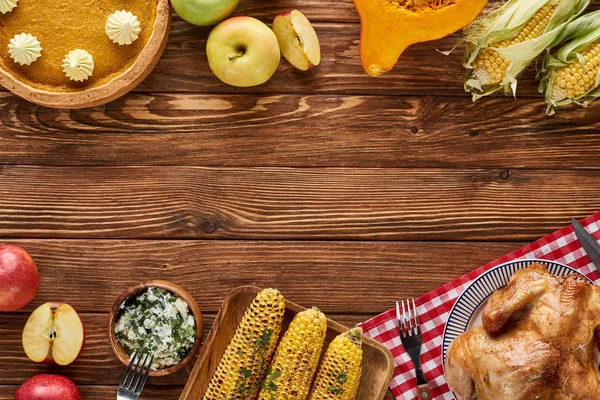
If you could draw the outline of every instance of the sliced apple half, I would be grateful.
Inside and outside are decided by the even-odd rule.
[[[64,366],[72,363],[79,355],[84,345],[85,336],[84,327],[76,311],[69,304],[51,303],[46,303],[37,308],[28,319],[22,334],[22,342],[25,353],[34,362],[52,363]]]
[[[273,25],[273,30],[278,40],[281,51],[284,57],[295,67],[301,70],[305,71],[319,65],[321,58],[321,51],[318,37],[312,25],[303,13],[297,10],[293,10],[284,12],[275,18]]]

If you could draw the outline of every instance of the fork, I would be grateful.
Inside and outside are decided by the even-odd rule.
[[[145,385],[149,375],[154,357],[147,351],[137,349],[131,358],[129,364],[119,385],[117,396],[117,400],[137,400],[139,397]]]
[[[431,400],[432,396],[426,379],[422,370],[420,360],[422,341],[419,318],[414,299],[405,301],[396,302],[396,315],[398,327],[402,345],[409,354],[415,367],[418,399],[423,400]]]

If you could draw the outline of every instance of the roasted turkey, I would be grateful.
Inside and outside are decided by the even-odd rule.
[[[480,400],[568,400],[600,399],[600,377],[594,351],[600,345],[600,287],[592,284],[577,275],[558,277],[552,274],[541,264],[533,264],[528,268],[517,271],[511,278],[507,286],[493,293],[483,311],[483,326],[472,329],[462,334],[453,341],[448,350],[445,365],[446,379],[457,400],[470,400],[476,397]]]

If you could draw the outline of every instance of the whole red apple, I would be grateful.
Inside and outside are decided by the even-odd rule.
[[[39,273],[33,260],[29,254],[22,248],[18,246],[10,244],[5,244],[0,247],[0,312],[13,311],[19,310],[26,306],[36,296],[39,285]]]
[[[44,374],[40,374],[31,378],[22,384],[17,390],[15,394],[14,400],[81,400],[81,395],[76,385],[69,379],[60,375]]]

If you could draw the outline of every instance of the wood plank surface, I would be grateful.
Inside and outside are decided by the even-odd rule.
[[[269,82],[258,87],[238,88],[223,84],[211,73],[205,51],[206,41],[212,27],[197,27],[180,20],[174,20],[167,48],[156,68],[147,79],[138,86],[134,91],[149,92],[240,93],[267,93],[271,94],[298,93],[401,94],[405,95],[426,94],[449,94],[467,96],[463,89],[462,49],[448,57],[441,54],[435,49],[450,49],[459,39],[460,35],[454,35],[439,41],[423,43],[411,47],[404,53],[398,66],[392,71],[378,78],[370,78],[362,70],[359,53],[360,26],[356,23],[314,23],[315,28],[319,36],[322,50],[322,61],[318,67],[305,72],[296,69],[283,59],[278,71]],[[537,94],[537,85],[534,81],[534,73],[526,75],[520,83],[523,95]],[[262,20],[270,24],[273,19],[269,17]]]
[[[278,70],[270,81],[260,86],[248,88],[237,88],[223,84],[211,73],[205,51],[205,43],[211,28],[196,27],[177,19],[173,25],[168,45],[156,68],[145,81],[136,88],[136,92],[236,93],[284,94],[289,93],[362,94],[379,94],[413,96],[418,95],[452,95],[470,97],[463,89],[464,70],[462,66],[463,49],[459,48],[450,56],[443,56],[437,49],[451,49],[460,39],[460,35],[453,35],[441,40],[417,44],[407,49],[393,70],[377,78],[368,77],[362,69],[359,52],[359,40],[360,32],[358,24],[329,23],[315,23],[315,28],[320,38],[322,53],[322,61],[318,67],[305,72],[296,69],[283,59]],[[526,73],[519,81],[519,96],[540,96],[537,91],[538,84],[533,70]]]
[[[352,0],[280,0],[275,3],[269,2],[262,0],[242,0],[232,16],[242,15],[246,15],[255,17],[267,22],[271,21],[282,12],[287,10],[296,9],[301,11],[313,22],[328,22],[359,23],[359,17]]]
[[[244,95],[132,94],[105,106],[84,110],[55,110],[36,106],[9,94],[0,94],[0,164],[71,165],[158,165],[360,167],[423,167],[568,168],[600,168],[600,114],[583,109],[561,112],[551,119],[545,115],[544,102],[540,99],[522,99],[518,102],[503,97],[472,103],[470,99],[441,96],[417,97],[317,95]]]
[[[183,389],[182,387],[161,387],[159,388],[148,385],[139,400],[163,400],[167,399],[174,400],[178,399]],[[116,386],[82,386],[80,389],[82,398],[86,400],[105,400],[114,397],[116,392]],[[18,386],[14,386],[0,385],[0,400],[13,400],[14,393]],[[384,400],[394,400],[393,396],[389,390]]]
[[[148,385],[144,390],[140,400],[166,400],[164,399],[174,400],[178,399],[183,389],[184,388],[178,386],[166,387],[153,387],[152,385]],[[87,385],[79,387],[82,399],[89,400],[104,400],[116,398],[116,385],[109,386]],[[18,387],[17,385],[0,385],[0,400],[13,400],[15,392]],[[393,400],[393,396],[388,399]]]
[[[26,323],[28,314],[10,315],[0,321],[0,333],[3,343],[7,347],[7,351],[0,351],[0,359],[11,361],[0,364],[0,383],[4,385],[18,385],[23,382],[23,376],[32,376],[42,373],[58,373],[67,376],[79,385],[118,385],[125,368],[115,356],[109,343],[107,335],[107,329],[108,313],[80,313],[81,318],[86,330],[86,342],[82,353],[74,363],[65,367],[54,366],[31,362],[24,353],[21,343],[22,328]],[[149,382],[153,385],[165,386],[174,385],[179,386],[185,384],[194,364],[174,374],[160,378],[151,378]],[[338,322],[352,326],[371,317],[371,315],[329,315]],[[216,314],[207,314],[205,322],[205,338],[215,318]]]
[[[333,319],[350,327],[390,307],[396,298],[416,296],[518,247],[519,243],[462,243],[316,242],[187,241],[9,240],[26,248],[35,260],[42,278],[38,297],[22,312],[4,314],[0,322],[0,361],[0,399],[10,395],[23,380],[38,373],[61,373],[73,379],[81,388],[85,396],[100,396],[98,385],[105,386],[107,392],[118,383],[123,369],[109,347],[106,331],[109,307],[125,287],[146,279],[161,278],[180,283],[194,295],[205,314],[205,332],[207,332],[226,293],[237,285],[250,284],[279,287],[289,299],[307,305],[318,305]],[[67,302],[79,311],[86,329],[86,346],[80,358],[71,366],[60,368],[33,363],[26,358],[21,348],[21,332],[30,311],[45,301]],[[152,380],[151,385],[184,385],[189,370],[170,377]],[[175,399],[180,388],[156,388],[145,393],[151,398],[161,395]],[[434,261],[431,254],[439,255]]]
[[[178,19],[173,22],[172,30],[167,47],[155,70],[135,91],[146,92],[239,93],[267,93],[271,94],[304,93],[423,95],[449,94],[468,97],[463,88],[464,69],[462,65],[463,50],[459,49],[449,56],[441,55],[436,49],[451,49],[461,37],[457,34],[438,41],[422,43],[412,46],[403,54],[398,65],[390,72],[377,78],[369,78],[362,69],[359,52],[360,27],[358,23],[314,23],[315,28],[320,38],[322,53],[322,63],[315,69],[305,72],[297,70],[283,59],[277,72],[270,81],[261,86],[249,88],[237,88],[223,84],[210,71],[205,51],[205,44],[211,27],[196,27]],[[534,71],[529,71],[519,82],[521,96],[538,96]],[[270,24],[273,19],[263,16],[263,21]]]
[[[129,286],[149,279],[166,279],[181,285],[193,295],[204,313],[216,313],[227,293],[239,286],[246,285],[278,288],[292,301],[304,306],[317,306],[325,312],[335,314],[376,314],[387,310],[399,298],[419,296],[473,269],[519,248],[522,243],[424,242],[246,241],[68,240],[29,240],[1,239],[0,243],[7,242],[21,244],[32,256],[40,270],[41,280],[38,297],[20,313],[30,313],[37,305],[51,301],[68,302],[80,312],[93,313],[108,313],[115,300]]]
[[[360,29],[358,24],[328,23],[314,23],[320,39],[322,54],[321,65],[309,71],[299,71],[283,60],[277,72],[270,81],[263,85],[250,88],[237,88],[222,84],[210,71],[205,51],[205,45],[210,29],[195,27],[182,21],[174,21],[169,43],[156,69],[136,90],[146,92],[246,93],[267,93],[271,94],[292,93],[388,94],[401,95],[423,95],[450,94],[468,97],[463,88],[464,69],[462,65],[463,49],[459,48],[451,56],[444,56],[436,49],[451,49],[461,37],[453,35],[441,40],[417,44],[406,50],[397,66],[390,72],[376,78],[368,77],[362,69],[359,52]],[[519,91],[522,96],[538,95],[534,70],[523,76],[519,82]]]
[[[249,88],[237,88],[223,84],[210,71],[205,51],[205,43],[212,27],[197,27],[178,19],[173,22],[172,30],[167,47],[155,70],[135,91],[146,92],[239,93],[262,93],[275,94],[298,93],[355,94],[381,94],[410,96],[419,95],[451,95],[469,97],[464,91],[463,47],[459,48],[449,56],[444,56],[436,50],[449,50],[461,39],[460,33],[440,40],[416,44],[406,50],[393,70],[377,78],[370,78],[364,72],[361,65],[359,51],[360,28],[358,23],[336,23],[316,22],[314,26],[320,38],[322,53],[322,63],[315,69],[305,72],[297,70],[283,59],[278,71],[269,82],[261,86]],[[535,96],[540,98],[534,66],[519,79],[518,93],[520,97]],[[272,20],[270,15],[261,18],[269,25]],[[346,4],[344,8],[348,15],[355,15]],[[313,12],[319,13],[320,8]]]
[[[436,240],[533,240],[565,225],[571,217],[583,217],[600,209],[600,170],[565,171],[490,169],[466,170],[422,169],[274,168],[118,167],[40,167],[0,166],[0,237],[105,238],[260,239]]]
[[[168,46],[155,71],[132,93],[107,105],[84,110],[53,110],[29,104],[0,88],[0,243],[14,242],[28,249],[42,274],[37,299],[20,312],[0,314],[0,400],[11,400],[18,385],[38,372],[59,372],[75,380],[85,400],[113,399],[123,368],[110,349],[106,332],[108,312],[117,296],[128,286],[149,279],[168,279],[190,290],[204,312],[206,333],[227,292],[240,285],[277,286],[289,299],[305,306],[317,305],[335,320],[350,326],[388,309],[398,299],[418,296],[569,223],[568,217],[582,218],[600,209],[600,101],[587,109],[569,109],[547,118],[532,67],[519,82],[519,101],[500,95],[473,103],[463,88],[462,47],[446,58],[435,50],[452,48],[461,35],[409,47],[392,72],[376,79],[365,76],[359,60],[359,19],[351,0],[281,0],[275,4],[261,0],[244,0],[234,15],[252,15],[270,24],[275,16],[286,9],[301,9],[314,23],[322,44],[323,64],[308,72],[297,71],[284,60],[270,82],[255,88],[234,88],[218,82],[208,67],[204,46],[211,28],[193,27],[176,16]],[[66,369],[33,363],[23,355],[20,332],[31,310],[46,301],[64,301],[78,309],[87,328],[87,343],[80,359]],[[151,380],[141,399],[177,400],[189,370],[170,377]]]

